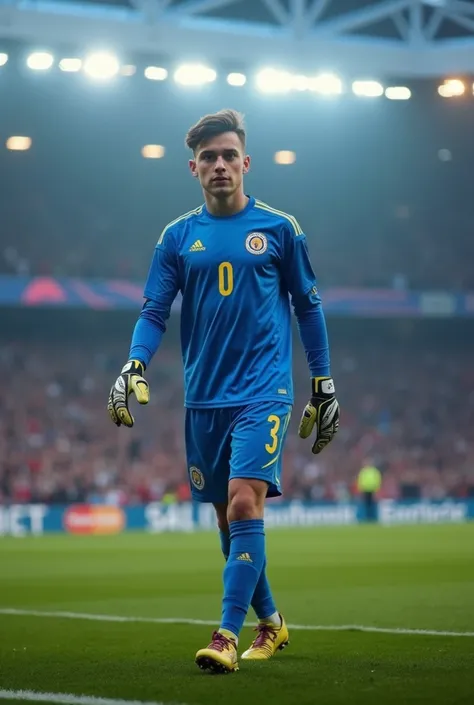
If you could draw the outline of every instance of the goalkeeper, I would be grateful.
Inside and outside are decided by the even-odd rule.
[[[285,620],[276,608],[267,577],[264,526],[264,499],[281,495],[282,453],[293,405],[291,312],[290,301],[294,309],[311,376],[310,398],[300,420],[299,435],[305,439],[315,432],[312,453],[320,453],[338,431],[340,413],[330,372],[326,325],[304,234],[295,218],[245,194],[242,181],[251,164],[245,149],[245,131],[241,115],[229,109],[203,118],[188,132],[186,143],[192,151],[190,170],[203,189],[204,204],[169,223],[158,239],[144,291],[145,302],[133,334],[129,357],[110,393],[108,409],[114,424],[133,426],[128,397],[133,393],[141,405],[148,402],[149,390],[143,374],[159,346],[174,298],[182,292],[181,335],[185,390],[185,437],[189,478],[194,500],[214,504],[225,560],[222,620],[209,645],[196,653],[198,667],[220,673],[238,670],[238,638],[250,605],[258,616],[257,636],[241,658],[266,660],[288,644],[289,636]]]

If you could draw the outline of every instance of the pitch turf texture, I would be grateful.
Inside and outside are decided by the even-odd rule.
[[[398,705],[406,703],[455,704],[474,703],[474,524],[448,526],[323,528],[267,531],[269,574],[279,606],[289,622],[298,625],[361,625],[394,629],[394,633],[292,629],[289,647],[269,662],[241,662],[238,674],[211,676],[200,672],[193,662],[196,650],[209,642],[212,626],[173,623],[93,621],[82,618],[5,614],[5,609],[154,618],[187,618],[219,621],[222,565],[218,536],[211,533],[176,535],[127,534],[113,537],[48,536],[0,539],[0,690],[24,690],[193,705],[261,705],[267,703]],[[395,633],[396,628],[472,633],[466,636]],[[241,636],[241,651],[248,646],[253,632],[246,627]]]

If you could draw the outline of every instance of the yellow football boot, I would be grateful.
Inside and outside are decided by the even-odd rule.
[[[279,627],[261,621],[255,630],[258,634],[249,648],[242,654],[241,658],[245,660],[263,660],[270,659],[277,651],[285,648],[289,643],[289,633],[284,619],[280,613],[281,624]]]
[[[235,639],[230,638],[219,632],[214,631],[211,642],[207,648],[202,649],[197,652],[195,661],[201,670],[208,670],[215,673],[222,674],[238,671],[238,657]]]

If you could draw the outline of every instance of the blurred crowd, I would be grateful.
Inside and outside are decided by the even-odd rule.
[[[163,347],[147,371],[152,393],[150,405],[142,409],[132,401],[136,422],[134,429],[116,428],[107,416],[106,405],[109,389],[122,365],[127,350],[123,344],[89,344],[82,347],[74,343],[46,344],[0,344],[0,365],[3,373],[0,403],[0,502],[90,502],[119,504],[148,502],[153,500],[182,501],[190,498],[184,450],[182,373],[180,356],[172,344]],[[308,383],[306,367],[300,351],[295,360],[296,402],[284,457],[283,483],[285,498],[344,501],[356,495],[356,479],[359,469],[369,458],[383,473],[381,496],[395,498],[462,498],[474,496],[474,372],[471,354],[460,347],[447,355],[428,346],[393,350],[374,339],[349,346],[333,345],[332,366],[342,411],[340,431],[333,443],[319,456],[312,456],[309,441],[301,441],[296,434],[299,414],[307,400]]]
[[[443,289],[461,291],[474,290],[474,243],[471,210],[450,211],[449,217],[432,211],[425,213],[405,205],[392,206],[373,217],[369,209],[359,221],[329,219],[313,223],[304,212],[296,214],[307,234],[315,270],[321,286],[351,286],[405,289]],[[5,222],[2,233],[0,256],[0,274],[124,278],[144,282],[156,241],[165,223],[180,214],[180,210],[168,207],[160,210],[159,223],[152,217],[138,218],[116,209],[103,209],[91,202],[81,201],[72,194],[58,200],[57,194],[37,190],[25,195],[26,202],[21,209],[5,203]],[[198,205],[197,199],[190,207]]]

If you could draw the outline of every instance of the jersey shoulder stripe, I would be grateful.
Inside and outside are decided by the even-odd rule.
[[[259,200],[256,200],[255,207],[268,212],[285,219],[291,224],[294,235],[298,236],[303,234],[303,231],[300,226],[296,218],[289,214],[274,208],[263,202]]]
[[[200,215],[202,212],[203,207],[202,205],[197,208],[190,211],[180,216],[166,225],[161,234],[159,238],[157,243],[158,245],[162,244],[165,236],[169,229],[183,221],[189,219],[190,217]]]

